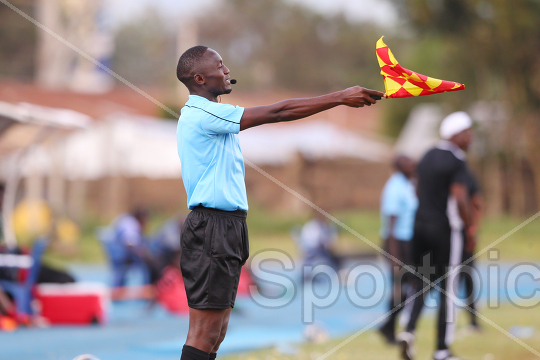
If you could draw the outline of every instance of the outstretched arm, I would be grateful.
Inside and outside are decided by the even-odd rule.
[[[355,86],[344,90],[316,97],[310,98],[290,99],[282,101],[269,105],[246,108],[240,122],[240,130],[244,130],[254,126],[258,126],[263,124],[295,120],[304,118],[340,105],[345,105],[351,107],[362,107],[365,105],[369,106],[377,102],[370,95],[384,98],[385,94],[379,91],[366,89],[359,86]]]

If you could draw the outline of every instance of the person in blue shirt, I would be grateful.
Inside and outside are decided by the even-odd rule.
[[[411,258],[410,241],[413,236],[415,215],[418,204],[415,187],[411,180],[415,173],[415,164],[413,160],[405,156],[401,155],[395,158],[394,165],[395,171],[386,183],[382,191],[380,211],[381,217],[381,236],[385,243],[385,250],[395,258],[407,265],[411,265]],[[389,343],[396,344],[395,329],[397,316],[403,307],[403,303],[406,298],[406,289],[410,279],[407,273],[400,264],[390,259],[391,270],[390,274],[392,293],[389,306],[390,312],[384,324],[379,328],[380,332]]]
[[[338,237],[338,232],[335,224],[330,221],[322,214],[318,212],[314,212],[314,218],[305,223],[298,235],[298,244],[303,256],[304,262],[304,266],[307,265],[315,266],[322,263],[326,264],[332,267],[336,272],[339,271],[339,260],[332,250],[332,246],[336,241]],[[312,274],[307,270],[303,275],[303,282],[312,278]]]
[[[205,46],[194,46],[181,55],[177,68],[177,77],[189,90],[189,99],[182,109],[177,130],[177,141],[188,208],[192,210],[186,219],[181,232],[181,266],[189,307],[189,328],[181,359],[202,360],[214,359],[226,333],[231,310],[234,305],[241,268],[249,256],[248,235],[246,221],[248,206],[244,177],[244,163],[238,137],[239,131],[263,124],[301,119],[340,105],[352,107],[370,106],[386,95],[381,92],[367,89],[357,86],[318,97],[286,100],[270,105],[246,108],[220,103],[217,97],[232,92],[230,72],[217,52]]]
[[[144,274],[144,283],[154,284],[159,279],[160,271],[155,259],[148,250],[144,234],[148,217],[147,211],[141,208],[137,208],[128,213],[124,213],[118,216],[113,222],[114,239],[115,243],[114,250],[115,251],[113,265],[113,287],[122,287],[126,286],[127,274],[130,269],[137,268],[142,269]]]

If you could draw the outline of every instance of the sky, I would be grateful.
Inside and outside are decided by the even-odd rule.
[[[284,0],[293,3],[297,3],[305,5],[322,14],[333,15],[340,12],[344,12],[349,21],[354,22],[369,20],[375,20],[379,25],[391,27],[397,20],[397,14],[395,9],[392,5],[389,0]],[[167,16],[180,17],[184,15],[195,13],[207,7],[215,6],[220,0],[113,0],[105,0],[113,23],[117,24],[136,16],[142,12],[150,5],[154,6]]]

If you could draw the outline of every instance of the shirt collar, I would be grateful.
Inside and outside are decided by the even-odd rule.
[[[393,175],[393,177],[397,179],[401,182],[409,184],[409,183],[412,184],[414,183],[410,180],[412,179],[407,178],[403,173],[399,171],[395,171]]]
[[[394,177],[399,178],[401,180],[408,180],[403,173],[399,171],[395,171],[394,173]]]
[[[198,95],[194,95],[190,94],[189,96],[189,100],[187,101],[191,102],[204,100],[209,101],[209,100],[203,97]]]
[[[438,148],[443,150],[447,150],[453,153],[455,157],[461,160],[464,161],[466,160],[466,153],[461,149],[454,143],[450,141],[445,140],[441,140],[436,146]]]

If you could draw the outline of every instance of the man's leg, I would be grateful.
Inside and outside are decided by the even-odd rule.
[[[433,264],[432,257],[432,249],[428,245],[425,239],[426,225],[417,223],[415,227],[414,235],[409,247],[411,263],[415,265],[413,268],[418,274],[414,274],[410,275],[408,284],[411,290],[409,296],[416,295],[413,301],[409,319],[405,331],[399,334],[396,338],[401,349],[401,357],[405,360],[413,360],[415,353],[414,349],[415,331],[417,322],[424,306],[425,298],[428,292],[423,293],[423,288],[430,285],[424,281],[423,276],[432,281],[432,274],[429,267]]]
[[[221,342],[225,336],[226,328],[230,314],[231,309],[208,309],[200,310],[189,308],[189,328],[186,345],[200,350],[209,353],[217,351]]]
[[[380,328],[379,330],[388,342],[392,344],[396,343],[395,334],[395,326],[397,317],[403,306],[402,302],[404,301],[403,288],[405,278],[404,268],[390,260],[390,280],[391,296],[389,300],[389,308],[390,312],[386,321]],[[397,242],[390,253],[392,255],[402,262],[406,263],[403,255],[404,249],[403,245],[404,241],[393,240]],[[388,252],[388,246],[386,246]]]
[[[232,308],[230,308],[226,310],[226,314],[224,316],[223,320],[219,337],[217,342],[210,354],[211,356],[210,360],[211,360],[215,359],[215,355],[219,349],[219,348],[225,337],[227,331],[230,315]]]
[[[419,278],[415,276],[415,278],[411,280],[411,286],[413,290],[411,291],[412,295],[416,295],[416,297],[413,301],[413,304],[409,320],[406,327],[406,332],[414,333],[416,328],[417,322],[420,316],[424,306],[425,301],[425,297],[429,293],[429,289],[425,293],[419,294],[425,289],[423,288],[429,286],[429,283],[423,281]]]
[[[129,264],[122,263],[120,264],[113,265],[113,288],[117,288],[125,286],[126,280],[126,275],[129,268]]]
[[[462,248],[463,244],[462,232],[459,230],[452,230],[449,234],[441,235],[441,241],[435,251],[435,260],[437,272],[436,277],[441,277],[448,273],[448,276],[437,285],[446,292],[440,294],[440,299],[438,319],[438,327],[437,350],[434,355],[434,359],[447,359],[450,355],[449,347],[453,342],[455,329],[457,318],[457,307],[454,299],[457,298],[457,287],[459,283],[459,271],[457,268],[462,261],[462,256],[463,252]],[[449,239],[449,241],[444,240]]]
[[[416,296],[412,302],[411,313],[406,328],[406,332],[411,333],[415,332],[417,322],[420,316],[424,306],[425,298],[428,294],[431,288],[429,281],[433,281],[433,272],[430,270],[433,265],[433,250],[426,243],[424,236],[425,230],[423,225],[416,225],[414,238],[411,240],[410,249],[409,247],[411,263],[415,265],[413,268],[417,274],[409,274],[408,285],[411,287],[410,296]],[[428,286],[430,288],[424,292],[424,288]]]
[[[391,263],[390,276],[390,283],[391,295],[389,301],[389,313],[387,318],[385,322],[379,329],[380,333],[382,334],[388,343],[393,344],[396,342],[395,337],[395,326],[397,314],[400,309],[400,299],[398,296],[398,284],[396,284],[395,279],[397,270]]]
[[[475,293],[474,289],[475,285],[473,277],[473,273],[474,261],[469,261],[469,263],[463,267],[460,275],[462,278],[465,286],[466,300],[466,305],[471,308],[472,312],[469,313],[471,318],[471,325],[475,328],[479,328],[477,320],[476,311],[475,297]],[[465,262],[471,258],[473,254],[465,251],[464,253],[463,262]]]

